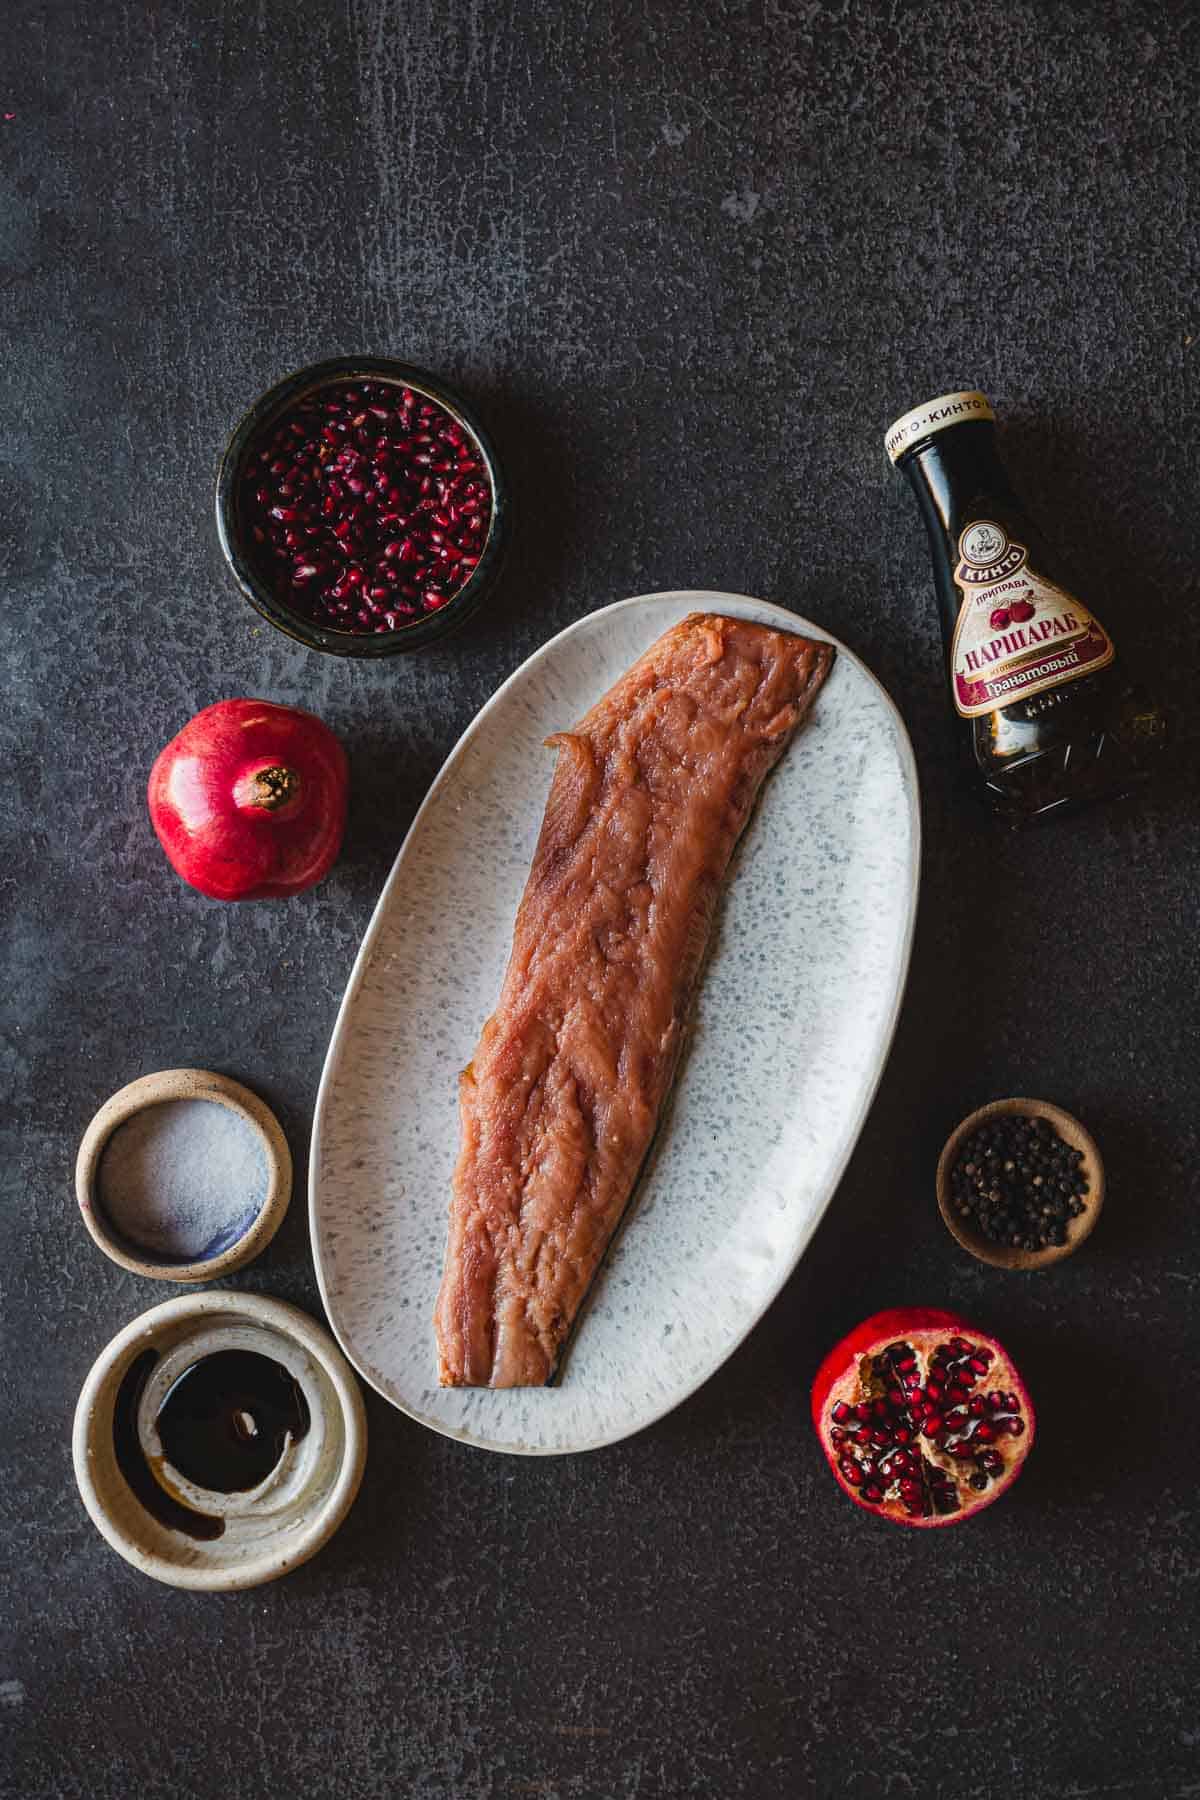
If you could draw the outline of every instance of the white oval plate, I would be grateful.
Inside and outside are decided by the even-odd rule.
[[[436,1431],[494,1451],[563,1454],[608,1445],[652,1423],[696,1390],[745,1338],[796,1265],[835,1190],[862,1127],[888,1053],[907,972],[919,879],[919,803],[911,746],[895,706],[865,666],[843,646],[812,714],[770,779],[734,859],[680,1079],[624,1226],[594,1287],[556,1387],[501,1391],[438,1388],[432,1316],[441,1273],[452,1171],[458,1147],[457,1080],[497,999],[555,759],[542,740],[577,720],[662,632],[693,610],[712,610],[827,639],[828,633],[779,607],[746,597],[696,591],[642,595],[592,613],[545,644],[486,703],[439,773],[401,848],[359,952],[333,1034],[317,1102],[311,1161],[311,1231],[323,1301],[340,1344],[363,1377],[404,1412]]]

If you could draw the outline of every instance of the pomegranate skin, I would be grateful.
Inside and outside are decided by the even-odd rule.
[[[202,710],[161,750],[150,773],[147,795],[152,825],[173,868],[185,882],[210,898],[229,901],[285,897],[311,888],[326,875],[339,854],[345,826],[349,768],[341,743],[321,720],[306,711],[252,698],[221,701]]]
[[[842,1491],[862,1509],[909,1528],[930,1529],[957,1524],[986,1508],[1007,1492],[1020,1473],[1035,1439],[1036,1425],[1032,1399],[1004,1348],[991,1334],[980,1331],[959,1315],[935,1308],[907,1307],[886,1310],[867,1318],[838,1343],[823,1360],[814,1379],[811,1396],[812,1421],[830,1468]],[[858,1361],[892,1342],[928,1336],[955,1334],[981,1343],[999,1359],[988,1379],[1000,1380],[1001,1363],[1020,1397],[1020,1410],[1024,1425],[1019,1453],[985,1492],[972,1493],[956,1511],[911,1516],[865,1499],[862,1492],[844,1478],[840,1464],[841,1453],[830,1440],[827,1410],[833,1390],[843,1385]]]

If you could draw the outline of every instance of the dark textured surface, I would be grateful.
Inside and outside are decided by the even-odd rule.
[[[0,1728],[3,1792],[31,1796],[746,1796],[1177,1800],[1200,1794],[1196,1460],[1197,1128],[1197,367],[1197,30],[1186,6],[1005,4],[540,7],[531,1],[135,6],[9,2],[4,13],[0,562],[9,653],[2,790],[6,1049],[4,1555]],[[326,1037],[372,899],[430,777],[481,701],[553,629],[624,594],[692,583],[776,597],[848,639],[888,683],[911,726],[925,788],[927,869],[911,986],[891,1063],[857,1154],[810,1253],[759,1331],[702,1393],[642,1438],[574,1462],[497,1459],[433,1438],[374,1400],[364,1493],[335,1543],[283,1584],[240,1597],[198,1598],[151,1585],[107,1550],[80,1509],[69,1466],[69,1416],[90,1361],[120,1324],[169,1291],[120,1273],[96,1253],[76,1218],[69,1170],[90,1113],[117,1084],[156,1067],[195,1062],[242,1077],[274,1102],[302,1158]],[[389,668],[354,667],[300,651],[256,620],[220,568],[209,511],[216,452],[243,405],[288,367],[357,347],[429,362],[475,395],[510,465],[521,521],[504,589],[473,639]],[[899,410],[959,382],[984,385],[1004,413],[1009,462],[1069,551],[1080,585],[1177,714],[1176,775],[1137,813],[1100,813],[1014,842],[995,835],[955,786],[930,582],[910,496],[885,467],[879,434]],[[1042,1442],[1013,1496],[964,1530],[918,1536],[862,1518],[833,1490],[804,1415],[810,1371],[831,1340],[869,1308],[914,1299],[959,1306],[1007,1337],[1040,1401]],[[316,895],[294,904],[224,909],[180,887],[154,845],[141,795],[153,752],[200,705],[239,692],[310,705],[345,737],[355,792],[345,859]],[[1110,1165],[1107,1213],[1087,1251],[1049,1276],[1020,1280],[969,1263],[936,1220],[931,1171],[947,1128],[983,1098],[1027,1090],[1057,1099],[1091,1123]],[[245,1285],[316,1305],[302,1198]]]

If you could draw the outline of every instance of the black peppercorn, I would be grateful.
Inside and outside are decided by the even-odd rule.
[[[1081,1152],[1062,1141],[1047,1118],[1000,1117],[975,1129],[963,1143],[949,1180],[956,1211],[993,1243],[1031,1250],[1064,1245],[1067,1240],[1067,1220],[1084,1212],[1088,1185]]]

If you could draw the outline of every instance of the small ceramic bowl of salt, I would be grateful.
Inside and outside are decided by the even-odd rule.
[[[209,1281],[244,1266],[267,1245],[283,1219],[291,1194],[292,1166],[286,1139],[274,1114],[253,1092],[227,1077],[200,1070],[175,1068],[140,1078],[113,1095],[98,1112],[85,1133],[76,1164],[76,1190],[82,1216],[94,1240],[113,1261],[143,1276],[183,1283]]]

